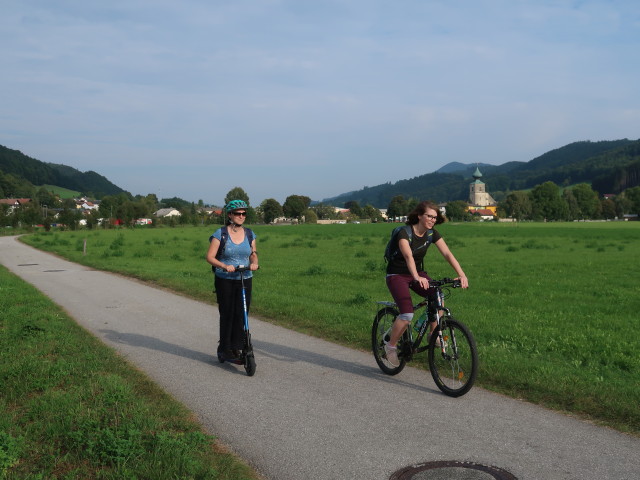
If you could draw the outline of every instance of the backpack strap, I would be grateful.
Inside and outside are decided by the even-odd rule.
[[[245,226],[245,230],[246,236],[250,246],[251,246],[252,243],[255,237],[254,233],[250,228],[246,228]]]
[[[217,260],[221,257],[224,252],[224,251],[229,234],[228,233],[228,229],[226,225],[222,227],[221,228],[221,236],[220,243],[216,256]]]

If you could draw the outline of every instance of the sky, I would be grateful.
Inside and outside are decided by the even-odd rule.
[[[93,170],[134,195],[156,194],[160,198],[177,198],[219,206],[233,187],[243,188],[254,207],[270,197],[281,203],[290,195],[303,195],[318,201],[355,190],[430,173],[450,162],[502,164],[509,161],[526,161],[573,142],[640,138],[640,3],[636,0],[392,0],[0,0],[0,144],[42,161],[69,165],[83,172]]]

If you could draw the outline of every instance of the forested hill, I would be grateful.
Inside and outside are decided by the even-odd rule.
[[[566,186],[578,183],[588,183],[601,194],[609,193],[616,194],[628,188],[640,185],[640,140],[623,140],[593,142],[589,141],[575,142],[546,153],[527,162],[514,161],[497,166],[483,164],[480,168],[488,190],[498,202],[508,192],[516,190],[526,190],[550,180],[560,186]],[[469,187],[476,164],[447,164],[439,171],[418,176],[411,179],[369,187],[323,200],[322,203],[341,206],[350,201],[356,201],[363,206],[369,204],[379,208],[386,208],[393,197],[401,195],[405,198],[427,199],[442,202],[468,199]]]
[[[90,195],[96,198],[101,198],[106,195],[113,195],[125,192],[125,191],[94,171],[81,172],[73,167],[50,163],[46,163],[30,157],[17,150],[12,150],[0,144],[0,174],[11,175],[17,180],[29,181],[33,186],[53,185],[81,192],[86,195]],[[4,192],[6,196],[12,192]]]

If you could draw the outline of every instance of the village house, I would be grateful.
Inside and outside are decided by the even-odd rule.
[[[158,218],[163,218],[177,216],[181,216],[181,214],[177,209],[173,208],[164,208],[155,212],[154,215]]]
[[[27,204],[31,202],[31,198],[16,198],[18,199],[10,198],[0,199],[0,205],[9,205],[8,213],[11,214],[15,209]]]

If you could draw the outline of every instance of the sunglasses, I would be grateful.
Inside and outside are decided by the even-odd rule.
[[[245,218],[247,214],[246,211],[241,212],[237,212],[235,211],[231,213],[235,216],[245,216]]]

